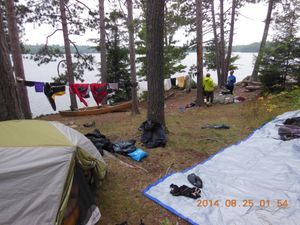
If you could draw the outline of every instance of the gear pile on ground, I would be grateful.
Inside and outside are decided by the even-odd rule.
[[[292,118],[289,118],[284,121],[283,125],[280,126],[278,132],[279,135],[281,139],[285,141],[297,138],[300,138],[300,117],[296,117]]]
[[[139,129],[142,133],[141,137],[141,141],[145,147],[149,148],[164,147],[166,146],[167,141],[164,130],[161,124],[156,122],[150,121],[152,120],[147,120],[140,125]]]

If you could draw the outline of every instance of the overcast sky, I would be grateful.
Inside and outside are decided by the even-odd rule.
[[[241,14],[236,22],[235,27],[234,45],[249,44],[255,42],[260,42],[261,40],[264,27],[264,21],[266,17],[267,7],[265,3],[261,3],[259,4],[247,4],[246,6],[239,10]],[[46,40],[46,36],[53,32],[52,28],[45,25],[41,27],[34,26],[33,24],[27,24],[25,27],[26,34],[23,39],[26,44],[44,44]],[[88,32],[82,36],[75,36],[70,38],[79,45],[91,45],[92,43],[86,41],[91,38],[99,38],[99,34],[96,32]],[[49,44],[58,44],[62,45],[63,43],[62,33],[58,32],[49,39]],[[185,38],[180,35],[177,35],[177,39],[181,41]]]

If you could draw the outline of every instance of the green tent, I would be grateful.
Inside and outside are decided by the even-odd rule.
[[[77,167],[84,172],[91,171],[93,184],[97,189],[105,175],[106,169],[106,165],[100,154],[90,140],[80,133],[58,122],[54,122],[33,120],[19,120],[17,121],[10,121],[0,122],[0,224],[29,225],[58,224],[56,225],[65,224],[66,213],[68,210],[68,202],[72,193],[74,183],[76,177],[75,172]],[[95,204],[88,209],[89,213],[84,214],[87,218],[82,219],[81,224],[93,225],[100,219],[101,215],[98,208]]]

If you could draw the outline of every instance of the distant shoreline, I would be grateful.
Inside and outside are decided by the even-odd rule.
[[[259,49],[260,43],[256,42],[251,44],[245,45],[239,45],[233,46],[233,52],[250,53],[257,53]],[[82,54],[86,54],[99,53],[99,52],[96,48],[96,46],[80,45],[77,46],[79,52]],[[25,44],[23,47],[23,53],[26,54],[36,54],[40,48],[41,48],[45,45],[33,45]],[[49,47],[53,48],[57,48],[62,52],[60,53],[64,53],[64,47],[59,45],[50,45]],[[76,53],[76,49],[72,46],[71,47],[71,53]],[[196,49],[191,49],[187,52],[196,52]]]

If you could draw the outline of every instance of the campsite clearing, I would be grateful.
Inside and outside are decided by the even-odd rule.
[[[165,148],[145,149],[150,155],[141,162],[136,162],[124,156],[117,155],[117,158],[105,153],[104,158],[108,165],[108,173],[98,194],[98,200],[102,216],[99,225],[113,225],[126,221],[131,225],[138,225],[141,218],[146,225],[184,225],[188,223],[164,209],[144,196],[141,191],[150,184],[154,182],[167,173],[171,172],[180,171],[204,160],[221,149],[246,138],[252,131],[271,119],[275,116],[284,112],[300,108],[300,91],[296,90],[291,93],[284,93],[277,95],[271,95],[258,98],[257,92],[245,92],[241,87],[237,87],[235,94],[246,97],[247,101],[239,103],[181,110],[195,98],[195,90],[188,94],[177,90],[175,96],[166,100],[166,119],[169,132],[168,137],[168,143]],[[62,117],[58,114],[39,118],[46,120],[55,120],[67,124],[75,124],[77,130],[85,134],[97,128],[112,141],[127,140],[132,138],[139,140],[140,133],[137,128],[146,118],[145,104],[141,104],[141,114],[133,117],[130,112],[115,113],[83,117]],[[201,127],[208,124],[227,124],[231,128],[226,130],[208,129],[202,129]],[[87,128],[82,125],[91,121],[95,121],[95,127]]]

